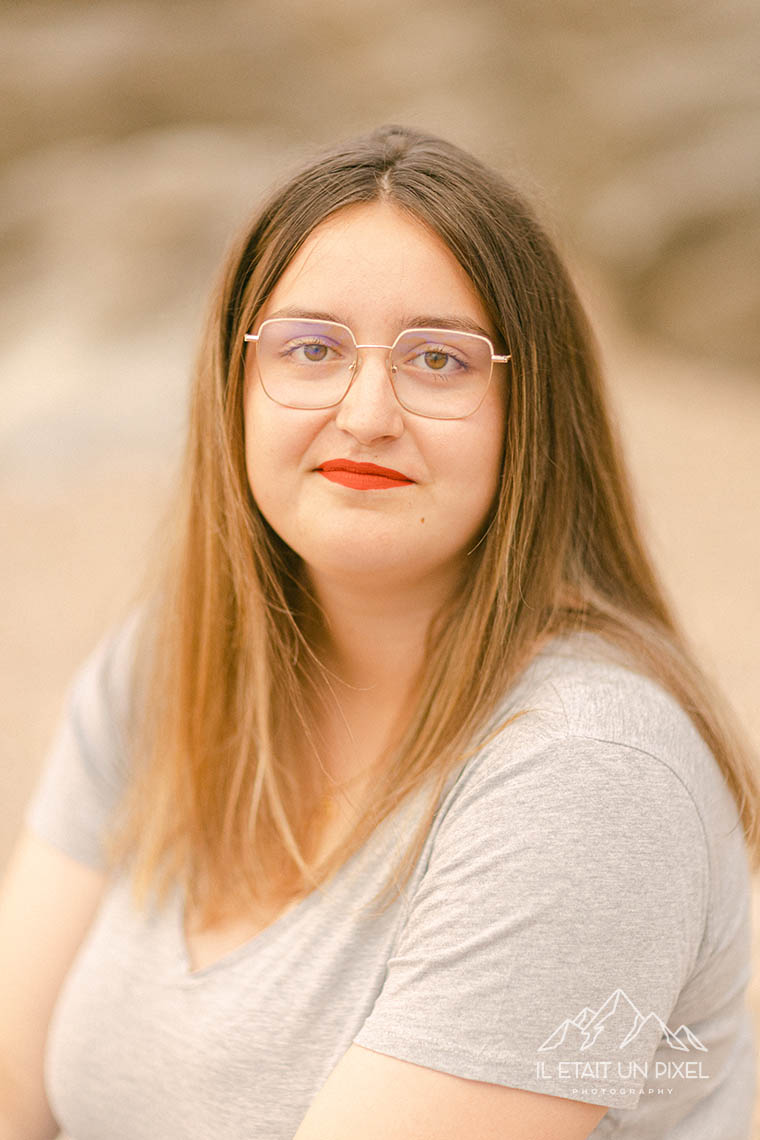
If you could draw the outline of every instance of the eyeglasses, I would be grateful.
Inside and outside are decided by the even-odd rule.
[[[341,323],[312,319],[271,318],[263,321],[257,334],[247,333],[243,339],[256,343],[256,358],[260,381],[267,396],[280,405],[294,409],[313,410],[335,406],[344,399],[357,373],[360,349],[386,349],[390,381],[396,398],[407,411],[424,417],[444,420],[466,418],[476,411],[484,399],[491,377],[494,363],[507,363],[511,355],[495,355],[491,341],[481,334],[431,328],[408,329],[398,335],[392,345],[357,344],[351,329]]]

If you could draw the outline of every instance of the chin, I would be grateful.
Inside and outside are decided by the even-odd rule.
[[[346,543],[327,549],[311,550],[301,555],[309,568],[318,573],[343,577],[350,576],[364,577],[367,581],[386,578],[401,579],[416,575],[408,557],[400,557],[387,550],[366,548],[357,549],[351,544]]]
[[[385,587],[395,588],[420,584],[426,579],[434,580],[442,576],[448,576],[461,559],[460,552],[423,547],[400,540],[400,536],[360,534],[354,529],[352,533],[328,542],[304,544],[298,552],[312,573],[346,581],[352,579],[370,589]]]

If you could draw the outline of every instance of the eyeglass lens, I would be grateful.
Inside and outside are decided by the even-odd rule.
[[[446,330],[416,329],[402,333],[390,353],[391,379],[398,400],[409,411],[434,418],[459,418],[469,415],[479,406],[490,378],[492,363],[490,342],[474,334]],[[261,325],[257,347],[257,359],[262,385],[272,399],[286,406],[305,409],[328,407],[339,403],[348,390],[358,358],[358,349],[347,327],[329,322],[276,318]]]

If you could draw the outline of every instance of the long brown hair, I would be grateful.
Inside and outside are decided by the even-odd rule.
[[[391,125],[339,146],[305,166],[269,199],[226,260],[198,356],[185,461],[172,514],[175,526],[149,590],[135,675],[134,773],[110,847],[114,862],[130,855],[135,899],[182,884],[190,907],[209,919],[220,909],[218,900],[240,907],[275,894],[295,897],[323,885],[406,796],[430,781],[429,808],[385,890],[404,883],[419,854],[446,778],[481,742],[484,726],[520,670],[550,637],[579,630],[596,633],[675,696],[711,749],[738,804],[753,868],[760,866],[760,788],[747,751],[721,699],[701,672],[672,616],[644,546],[618,440],[609,417],[592,334],[566,269],[531,209],[507,181],[447,141]],[[307,631],[316,614],[298,558],[261,516],[247,483],[243,427],[244,335],[301,243],[325,218],[347,205],[388,200],[441,236],[473,281],[511,357],[503,470],[497,500],[461,591],[432,621],[414,701],[384,759],[383,772],[349,836],[328,859],[316,862],[309,845],[325,785],[311,711],[321,666]]]

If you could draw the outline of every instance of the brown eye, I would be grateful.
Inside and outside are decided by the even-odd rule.
[[[448,355],[438,351],[427,351],[424,355],[425,362],[427,366],[434,370],[440,370],[445,367],[448,359]]]
[[[320,362],[326,358],[327,348],[324,344],[315,343],[302,346],[304,354],[309,361],[316,362]]]

